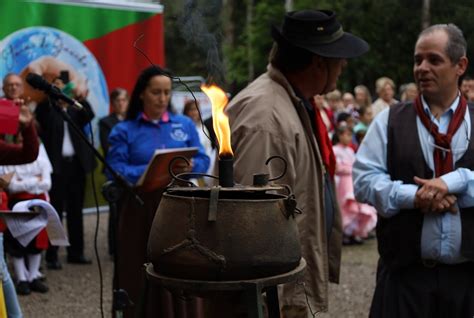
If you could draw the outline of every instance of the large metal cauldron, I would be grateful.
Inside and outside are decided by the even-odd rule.
[[[259,278],[280,274],[294,269],[299,263],[301,255],[296,223],[294,217],[296,202],[291,194],[275,194],[275,190],[281,190],[286,188],[265,186],[264,187],[198,188],[174,187],[167,189],[162,198],[151,228],[148,245],[148,255],[156,271],[163,275],[184,279],[207,280],[238,280]]]

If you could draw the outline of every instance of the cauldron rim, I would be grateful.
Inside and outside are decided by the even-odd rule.
[[[218,186],[220,192],[253,192],[258,193],[270,191],[282,191],[286,189],[283,185],[254,186],[236,185],[232,187],[224,187]],[[187,192],[206,191],[210,191],[217,187],[192,187],[174,186],[166,189],[166,193],[170,192],[181,191]]]
[[[225,198],[219,197],[218,201],[221,202],[253,202],[251,203],[260,202],[278,202],[287,198],[287,196],[280,194],[274,194],[264,193],[264,195],[268,195],[268,198],[260,198],[256,199],[248,198]],[[210,197],[197,196],[193,196],[191,192],[190,195],[181,195],[174,193],[164,192],[163,196],[176,199],[197,200],[202,201],[200,200],[209,201]]]

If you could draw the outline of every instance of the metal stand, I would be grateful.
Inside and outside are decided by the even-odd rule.
[[[162,286],[172,291],[181,291],[197,293],[204,292],[220,292],[243,291],[247,302],[248,314],[248,318],[263,318],[263,305],[262,292],[266,293],[267,303],[269,318],[279,318],[280,316],[277,285],[292,282],[303,276],[306,265],[306,261],[302,258],[298,266],[293,270],[289,272],[274,276],[250,280],[228,281],[212,281],[186,280],[163,276],[155,272],[153,264],[149,263],[145,264],[146,276],[149,281]]]

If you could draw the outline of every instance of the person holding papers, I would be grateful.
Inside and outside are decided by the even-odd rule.
[[[203,173],[207,171],[210,161],[201,144],[194,124],[191,119],[185,116],[176,114],[170,111],[170,104],[172,88],[172,80],[157,68],[152,66],[142,71],[138,78],[132,93],[129,106],[125,120],[114,127],[109,136],[109,150],[107,156],[107,163],[132,184],[136,184],[144,172],[157,149],[198,147],[198,151],[193,157],[189,166],[183,161],[177,161],[173,169],[175,174],[189,171]],[[140,293],[143,288],[142,266],[146,261],[146,250],[149,232],[152,221],[160,200],[163,189],[154,189],[154,191],[139,193],[146,205],[141,206],[131,197],[125,194],[123,199],[119,202],[119,222],[117,232],[117,257],[115,271],[114,287],[124,289],[134,304],[138,304]],[[138,306],[127,308],[124,312],[124,317],[132,317]]]
[[[38,138],[35,126],[33,122],[33,117],[30,111],[21,99],[20,104],[19,122],[21,129],[21,134],[23,137],[23,145],[9,144],[0,139],[0,164],[20,164],[29,163],[33,161],[37,158],[39,146]],[[0,232],[0,275],[4,298],[0,303],[2,311],[4,302],[6,309],[9,318],[18,318],[23,317],[19,303],[16,295],[14,286],[4,258],[3,247],[3,233]],[[2,199],[0,205],[1,210],[6,208],[6,201]],[[0,124],[6,124],[0,120]],[[2,197],[5,195],[2,191]]]
[[[8,197],[8,205],[10,209],[18,202],[33,199],[37,199],[48,200],[48,192],[51,187],[51,179],[52,167],[44,147],[41,143],[38,158],[32,163],[20,165],[10,165],[0,166],[0,174],[4,175],[14,173],[7,187]],[[39,270],[41,259],[41,252],[47,249],[48,245],[48,237],[44,228],[34,240],[29,243],[26,247],[22,245],[13,237],[9,231],[5,231],[5,251],[11,257],[17,282],[16,287],[17,293],[21,295],[28,295],[33,291],[43,293],[48,292],[48,286],[41,280],[42,276]]]
[[[187,171],[200,172],[206,172],[209,165],[209,158],[206,154],[201,144],[194,124],[191,119],[185,116],[173,113],[169,109],[172,87],[172,82],[170,78],[161,74],[160,70],[150,66],[142,72],[137,81],[131,96],[130,104],[126,116],[126,120],[116,125],[109,136],[109,152],[107,156],[108,163],[130,182],[135,184],[144,172],[156,149],[191,147],[198,147],[200,151],[193,157],[192,165],[188,166],[184,163],[174,169],[175,173]]]

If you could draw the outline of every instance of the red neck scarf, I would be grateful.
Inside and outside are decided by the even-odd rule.
[[[315,135],[319,146],[319,150],[324,164],[331,177],[334,177],[335,173],[336,163],[336,159],[333,151],[332,144],[329,138],[328,132],[324,123],[321,116],[319,109],[315,105],[314,100],[310,99],[315,115]]]
[[[462,124],[467,107],[466,99],[461,94],[459,104],[448,127],[447,133],[443,134],[439,133],[437,125],[432,122],[428,114],[424,111],[421,99],[421,94],[415,100],[414,105],[417,114],[424,126],[430,133],[433,137],[436,145],[443,148],[451,150],[451,142],[452,138],[458,129]],[[435,177],[441,176],[453,170],[453,156],[451,151],[445,151],[435,147],[433,157],[434,157]]]

